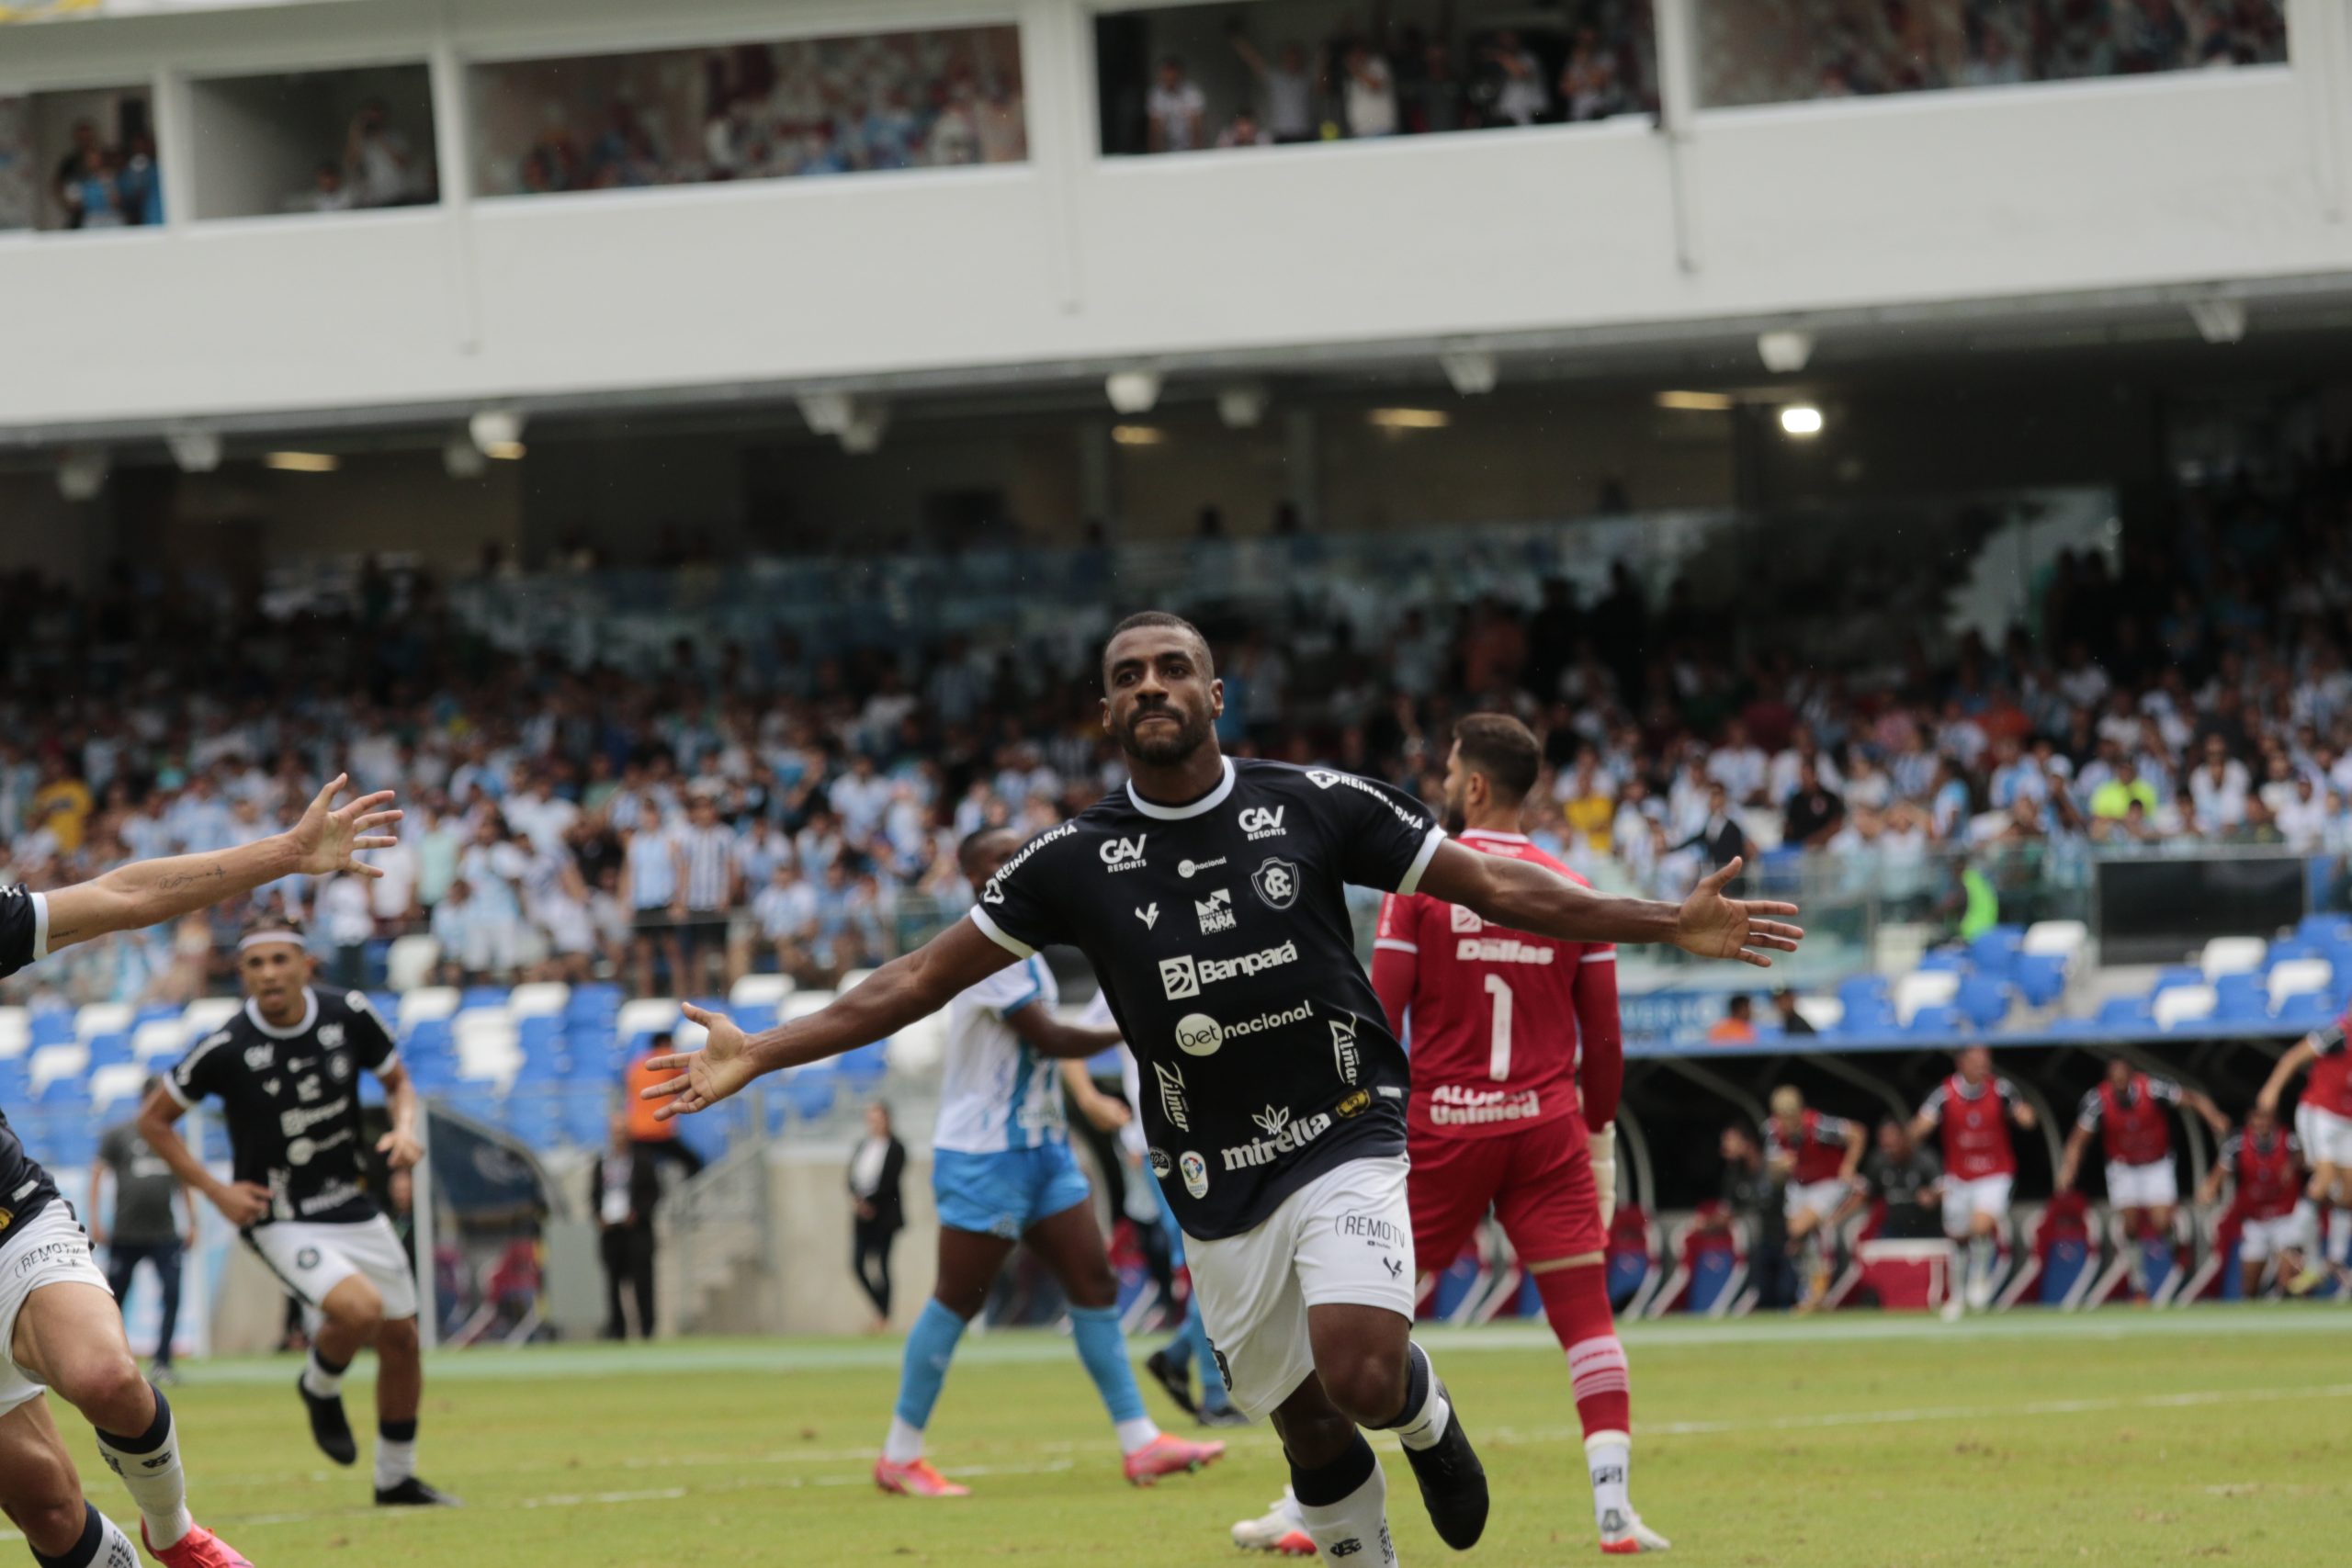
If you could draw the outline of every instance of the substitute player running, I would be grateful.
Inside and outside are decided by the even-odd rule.
[[[2233,1190],[2228,1216],[2238,1222],[2242,1294],[2249,1302],[2258,1296],[2264,1274],[2275,1260],[2282,1284],[2291,1289],[2301,1282],[2308,1235],[2301,1208],[2302,1153],[2299,1140],[2278,1125],[2275,1112],[2257,1106],[2249,1113],[2244,1130],[2225,1141],[2199,1196],[2209,1206],[2217,1201],[2225,1180]]]
[[[367,1186],[358,1074],[371,1071],[386,1088],[392,1126],[374,1145],[394,1171],[412,1168],[420,1157],[418,1097],[397,1055],[391,1033],[362,993],[312,989],[314,962],[291,925],[272,921],[241,939],[237,965],[247,1000],[222,1028],[198,1042],[141,1105],[139,1130],[175,1172],[215,1205],[306,1311],[312,1346],[297,1384],[315,1443],[337,1465],[354,1464],[358,1450],[340,1397],[342,1378],[358,1349],[374,1347],[379,1361],[374,1500],[381,1506],[448,1506],[456,1501],[416,1476],[414,1461],[423,1380],[414,1276],[398,1236]],[[220,1100],[232,1149],[232,1180],[222,1183],[205,1168],[174,1126],[187,1110],[209,1098]]]
[[[2310,1073],[2295,1111],[2294,1127],[2311,1172],[2300,1213],[2304,1218],[2315,1249],[2311,1266],[2294,1286],[2299,1294],[2317,1287],[2331,1268],[2342,1278],[2352,1274],[2352,1010],[2300,1042],[2280,1058],[2257,1098],[2257,1106],[2275,1114],[2286,1085],[2307,1066]],[[2323,1221],[2332,1206],[2333,1224]]]
[[[46,1170],[29,1157],[0,1113],[0,1506],[44,1568],[133,1568],[138,1555],[124,1532],[84,1498],[76,1469],[40,1395],[51,1389],[96,1427],[99,1456],[122,1481],[141,1517],[141,1539],[166,1568],[252,1568],[244,1556],[191,1520],[176,1427],[167,1400],[139,1373],[106,1275],[92,1261],[89,1241]],[[10,975],[65,946],[113,932],[155,926],[289,875],[382,874],[354,859],[355,852],[390,846],[389,792],[364,796],[338,809],[333,800],[348,781],[338,775],[288,831],[220,852],[163,858],[123,866],[84,884],[47,893],[0,888],[0,976]]]
[[[2218,1141],[2229,1136],[2230,1123],[2209,1096],[2171,1080],[2138,1070],[2119,1055],[2109,1060],[2102,1081],[2083,1096],[2057,1171],[2056,1185],[2062,1190],[2074,1186],[2090,1137],[2098,1134],[2103,1145],[2109,1205],[2121,1216],[2127,1234],[2136,1240],[2162,1240],[2171,1237],[2178,1199],[2167,1106],[2184,1107],[2203,1118]],[[2132,1282],[2136,1295],[2146,1295],[2144,1254],[2136,1247],[2132,1249]]]
[[[1968,1248],[1964,1295],[1955,1297],[1947,1311],[1956,1311],[1962,1301],[1976,1312],[1989,1309],[1996,1292],[2000,1241],[2006,1230],[2017,1164],[2009,1133],[2010,1123],[2029,1131],[2037,1124],[2034,1113],[2006,1081],[1994,1076],[1988,1049],[1972,1044],[1955,1053],[1956,1070],[1930,1092],[1910,1127],[1915,1140],[1939,1130],[1944,1166],[1943,1211],[1946,1234]]]
[[[1769,964],[1765,950],[1793,950],[1803,932],[1770,919],[1792,908],[1725,898],[1736,861],[1706,879],[1681,907],[1600,896],[1540,865],[1454,844],[1411,795],[1345,773],[1223,757],[1213,734],[1225,700],[1205,640],[1179,616],[1149,612],[1121,623],[1103,651],[1103,723],[1128,760],[1131,784],[1022,846],[987,883],[970,916],[819,1010],[751,1040],[722,1016],[693,1011],[711,1030],[706,1049],[662,1062],[686,1074],[647,1090],[684,1114],[724,1100],[761,1073],[833,1055],[899,1030],[1049,942],[1079,946],[1091,964],[1123,1034],[1147,1066],[1170,1066],[1182,1079],[1174,1100],[1147,1095],[1141,1111],[1162,1184],[1182,1226],[1210,1338],[1237,1406],[1271,1418],[1282,1438],[1308,1532],[1330,1564],[1378,1568],[1394,1562],[1380,1466],[1359,1427],[1397,1430],[1440,1539],[1464,1550],[1483,1534],[1488,1504],[1484,1471],[1423,1351],[1410,1343],[1415,1273],[1405,1153],[1406,1060],[1353,950],[1344,885],[1430,894],[1507,928],[1580,942],[1668,942],[1704,956]]]
[[[1042,959],[1034,955],[969,986],[948,1004],[945,1063],[934,1142],[933,1182],[940,1222],[936,1286],[906,1340],[899,1397],[874,1479],[885,1492],[926,1497],[964,1496],[969,1489],[945,1479],[923,1456],[926,1427],[957,1344],[1015,1247],[1025,1243],[1054,1274],[1067,1297],[1076,1348],[1113,1421],[1127,1480],[1139,1484],[1210,1463],[1224,1453],[1222,1443],[1194,1443],[1161,1432],[1146,1414],[1118,1318],[1115,1280],[1094,1213],[1091,1185],[1071,1151],[1063,1104],[1065,1084],[1083,1108],[1099,1100],[1123,1122],[1126,1110],[1095,1089],[1078,1063],[1117,1042],[1115,1032],[1073,1027],[1056,1019],[1057,984]],[[1011,829],[984,828],[962,841],[958,862],[972,886],[985,885],[1022,844]]]

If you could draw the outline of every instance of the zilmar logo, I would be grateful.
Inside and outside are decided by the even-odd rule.
[[[1188,1108],[1185,1094],[1185,1086],[1180,1069],[1166,1064],[1155,1062],[1153,1067],[1157,1079],[1163,1112],[1170,1123],[1180,1131],[1190,1131]]]
[[[1351,1086],[1357,1084],[1360,1066],[1360,1055],[1356,1042],[1357,1019],[1351,1013],[1329,1021],[1334,1048],[1336,1070],[1342,1081]]]

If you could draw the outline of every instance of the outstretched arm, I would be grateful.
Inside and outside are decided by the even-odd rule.
[[[286,832],[215,853],[163,857],[121,866],[90,881],[45,895],[47,909],[47,952],[116,931],[143,929],[210,906],[289,874],[322,876],[340,872],[379,878],[382,870],[356,861],[356,852],[390,847],[396,840],[379,830],[400,820],[401,812],[386,808],[393,795],[388,791],[363,796],[338,809],[332,803],[348,781],[340,774],[315,797],[300,821]]]
[[[2286,1085],[2317,1056],[2316,1036],[2310,1036],[2300,1042],[2279,1059],[2257,1097],[2257,1105],[2264,1110],[2275,1112]]]
[[[2184,1105],[2201,1118],[2217,1139],[2226,1137],[2231,1129],[2230,1122],[2212,1099],[2202,1091],[2195,1089],[2184,1089],[2182,1098]]]
[[[1080,1062],[1123,1043],[1118,1030],[1077,1027],[1058,1020],[1045,1007],[1034,1004],[1016,1009],[1005,1021],[1016,1034],[1047,1058]]]
[[[2056,1187],[2062,1190],[2072,1187],[2075,1180],[2082,1155],[2090,1134],[2090,1129],[2078,1123],[2070,1134],[2065,1145],[2056,1179]]]
[[[656,1114],[662,1121],[699,1111],[738,1092],[757,1076],[840,1055],[893,1033],[945,1005],[959,992],[1015,961],[1014,955],[964,919],[922,947],[887,964],[824,1008],[756,1036],[747,1036],[727,1017],[688,1004],[684,1014],[709,1031],[703,1049],[651,1058],[651,1068],[677,1075],[642,1089],[642,1099],[663,1102]]]
[[[1460,904],[1501,926],[1565,941],[1669,944],[1704,958],[1735,959],[1769,968],[1772,961],[1760,950],[1795,951],[1804,931],[1770,917],[1797,913],[1792,903],[1727,899],[1721,891],[1744,866],[1736,857],[1702,880],[1681,905],[1600,895],[1542,866],[1508,857],[1483,854],[1448,840],[1438,847],[1419,884],[1419,890],[1445,902]]]

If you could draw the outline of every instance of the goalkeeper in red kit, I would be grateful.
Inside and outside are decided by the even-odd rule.
[[[1442,1269],[1460,1255],[1490,1207],[1541,1296],[1545,1313],[1566,1352],[1582,1427],[1601,1551],[1616,1555],[1665,1550],[1669,1542],[1645,1527],[1629,1502],[1629,1368],[1607,1298],[1604,1264],[1608,1224],[1615,1205],[1614,1117],[1623,1073],[1613,946],[1532,936],[1488,924],[1470,910],[1417,893],[1385,897],[1373,963],[1373,981],[1393,1030],[1410,1049],[1408,1201],[1416,1257],[1424,1269]],[[1459,722],[1445,776],[1444,827],[1474,851],[1533,862],[1575,877],[1516,829],[1542,761],[1536,737],[1514,717],[1483,713]],[[1239,1543],[1296,1550],[1278,1504],[1273,1516],[1235,1527]],[[1346,1024],[1332,1023],[1334,1052],[1351,1049]]]

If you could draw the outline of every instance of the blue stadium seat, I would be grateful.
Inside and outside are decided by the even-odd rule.
[[[563,1019],[553,1015],[536,1015],[521,1019],[515,1027],[518,1043],[526,1049],[537,1043],[551,1043],[561,1040],[564,1036]]]
[[[1734,1255],[1726,1249],[1713,1248],[1700,1251],[1692,1258],[1685,1302],[1686,1310],[1695,1314],[1704,1314],[1712,1309],[1729,1286],[1736,1266]]]
[[[759,1033],[774,1028],[778,1021],[779,1010],[774,1003],[752,1003],[736,1008],[730,1015],[739,1026],[748,1033]]]
[[[2273,941],[2266,951],[2263,966],[2265,970],[2280,963],[2291,960],[2324,956],[2321,946],[2298,936]]]
[[[112,1032],[93,1037],[88,1043],[90,1070],[131,1061],[131,1042],[129,1033]]]
[[[480,1009],[503,1009],[506,1004],[509,992],[507,987],[492,986],[467,987],[460,997],[459,1011]]]
[[[623,993],[617,986],[597,983],[575,987],[567,1000],[563,1014],[569,1021],[589,1023],[602,1023],[608,1027],[623,1001]]]
[[[2056,1002],[2064,993],[2066,981],[2064,958],[2059,954],[2020,953],[2017,957],[2011,977],[2028,1004],[2034,1007],[2047,1007]]]
[[[840,1077],[854,1091],[865,1092],[879,1083],[888,1072],[887,1042],[876,1042],[854,1049],[837,1059],[836,1065]]]
[[[2215,981],[2216,1001],[2213,1021],[2224,1023],[2260,1023],[2268,1021],[2269,1013],[2267,984],[2259,974],[2223,975]]]
[[[184,1010],[176,1004],[150,1004],[140,1007],[134,1016],[131,1027],[132,1032],[144,1024],[161,1021],[175,1021],[181,1018]]]
[[[528,1147],[536,1151],[550,1149],[564,1140],[560,1103],[551,1092],[517,1092],[508,1097],[509,1118],[507,1127]]]
[[[2000,925],[1984,931],[1970,942],[1968,950],[1971,962],[1979,973],[2005,978],[2010,976],[2021,953],[2023,929],[2013,925]]]
[[[1883,1003],[1888,1001],[1888,989],[1884,978],[1875,975],[1861,975],[1849,977],[1838,984],[1838,992],[1840,1000],[1849,1011],[1858,1005],[1875,1000]]]
[[[1963,978],[1954,1003],[1960,1014],[1978,1029],[1993,1029],[2005,1019],[2010,1008],[2009,987],[1999,978],[1981,974]]]
[[[2297,927],[2297,937],[2317,948],[2335,943],[2352,943],[2352,915],[2337,913],[2313,913],[2303,916]]]
[[[1865,995],[1860,1000],[1849,1002],[1834,1033],[1852,1037],[1890,1034],[1896,1032],[1896,1019],[1892,1005],[1883,998]]]
[[[2154,1029],[2153,1008],[2146,997],[2116,997],[2108,998],[2101,1006],[2097,1015],[2097,1021],[2101,1027],[2110,1029]]]
[[[2295,994],[2285,998],[2277,1015],[2278,1022],[2294,1027],[2308,1029],[2322,1028],[2334,1020],[2338,1011],[2334,998],[2323,992]]]
[[[74,1017],[71,1011],[51,1009],[32,1012],[28,1021],[29,1047],[36,1050],[44,1045],[72,1043],[76,1037]]]
[[[730,1134],[730,1122],[707,1113],[683,1118],[678,1123],[680,1141],[707,1162],[720,1157],[726,1151]]]
[[[781,1094],[795,1116],[804,1120],[820,1119],[831,1111],[837,1097],[840,1078],[829,1062],[803,1066],[786,1078]]]
[[[1609,1296],[1613,1308],[1620,1310],[1637,1293],[1649,1272],[1649,1261],[1641,1253],[1631,1251],[1617,1251],[1609,1254],[1607,1265],[1607,1285]]]
[[[2090,1260],[2087,1246],[2077,1238],[2053,1242],[2048,1250],[2039,1282],[2041,1302],[2046,1305],[2060,1305],[2073,1290]]]
[[[1919,1008],[1914,1014],[1905,1032],[1911,1035],[1933,1037],[1948,1036],[1958,1032],[1961,1020],[1960,1010],[1954,1006],[1941,1004]]]
[[[1922,973],[1936,972],[1960,972],[1966,968],[1966,955],[1962,950],[1956,948],[1937,948],[1923,953],[1917,965],[1917,971]]]
[[[2206,981],[2202,970],[2195,964],[2177,964],[2166,966],[2161,970],[2149,993],[2151,997],[2168,989],[2203,985]]]
[[[391,991],[370,991],[367,992],[368,999],[374,1010],[380,1017],[389,1021],[397,1021],[399,1014],[399,996]]]

